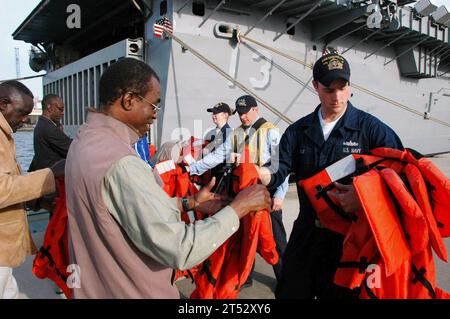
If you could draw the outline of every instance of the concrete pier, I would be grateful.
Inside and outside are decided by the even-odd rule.
[[[54,285],[48,280],[41,280],[35,277],[31,272],[32,263],[34,256],[30,256],[27,260],[21,267],[15,269],[14,273],[20,289],[20,298],[55,299],[64,298],[64,294],[56,294]],[[272,267],[265,262],[259,255],[257,255],[254,274],[254,282],[251,287],[242,289],[238,298],[253,299],[273,299],[276,282]],[[299,212],[299,204],[295,185],[291,184],[285,200],[283,211],[283,220],[288,237],[292,230],[293,223],[298,216]],[[48,214],[38,214],[29,218],[33,236],[39,248],[42,243],[46,226],[48,222]],[[444,263],[435,257],[436,264],[437,282],[439,287],[450,292],[450,264]],[[435,157],[430,159],[449,177],[450,175],[450,154]],[[176,283],[183,298],[188,298],[195,287],[189,279],[183,279]],[[448,251],[450,254],[450,237],[444,240]]]

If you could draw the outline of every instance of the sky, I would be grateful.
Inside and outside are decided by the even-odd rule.
[[[28,63],[28,53],[30,49],[30,45],[22,41],[14,41],[11,35],[37,5],[41,0],[0,0],[0,19],[1,23],[0,32],[0,80],[16,78],[15,48],[19,48],[20,56],[20,73],[21,77],[36,75],[38,74],[30,69]],[[42,98],[42,78],[26,80],[22,82],[29,87],[35,96]],[[432,3],[438,6],[442,5],[446,5],[450,11],[450,0],[431,0]]]
[[[0,0],[0,80],[16,78],[15,47],[19,48],[20,58],[20,69],[21,77],[30,76],[40,74],[30,70],[28,62],[28,53],[30,49],[30,44],[20,41],[13,41],[12,34],[41,0]],[[42,98],[42,81],[41,77],[36,79],[27,80],[21,81],[32,91],[35,96]]]

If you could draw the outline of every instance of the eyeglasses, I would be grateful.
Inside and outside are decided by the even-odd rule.
[[[153,103],[149,101],[142,96],[136,93],[132,92],[134,94],[149,104],[152,105],[154,111],[158,112],[161,108],[161,106],[160,105],[156,105]]]

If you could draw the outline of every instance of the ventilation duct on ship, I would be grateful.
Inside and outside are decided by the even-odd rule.
[[[43,70],[46,70],[47,60],[48,62],[48,57],[46,53],[39,51],[35,47],[31,47],[31,49],[29,55],[29,65],[32,70],[36,72],[39,72]]]
[[[446,7],[444,5],[440,7],[435,11],[431,14],[432,17],[435,22],[442,25],[446,27],[449,27],[450,25],[450,14]]]
[[[432,4],[430,0],[419,0],[414,6],[414,12],[422,16],[427,16],[436,11],[437,8],[438,7],[433,4]]]

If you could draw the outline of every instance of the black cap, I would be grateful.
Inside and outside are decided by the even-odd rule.
[[[341,78],[349,82],[350,78],[350,67],[348,63],[345,58],[340,55],[336,53],[333,53],[322,56],[314,65],[313,70],[313,78],[328,88],[335,79]]]
[[[221,102],[220,102],[213,107],[207,109],[207,112],[212,112],[213,114],[217,114],[223,112],[227,113],[231,115],[232,113],[231,109],[228,104]]]
[[[235,112],[233,114],[237,112],[243,114],[249,112],[252,107],[256,107],[257,105],[255,98],[249,95],[245,95],[243,96],[242,96],[237,99],[235,104],[236,108]]]

